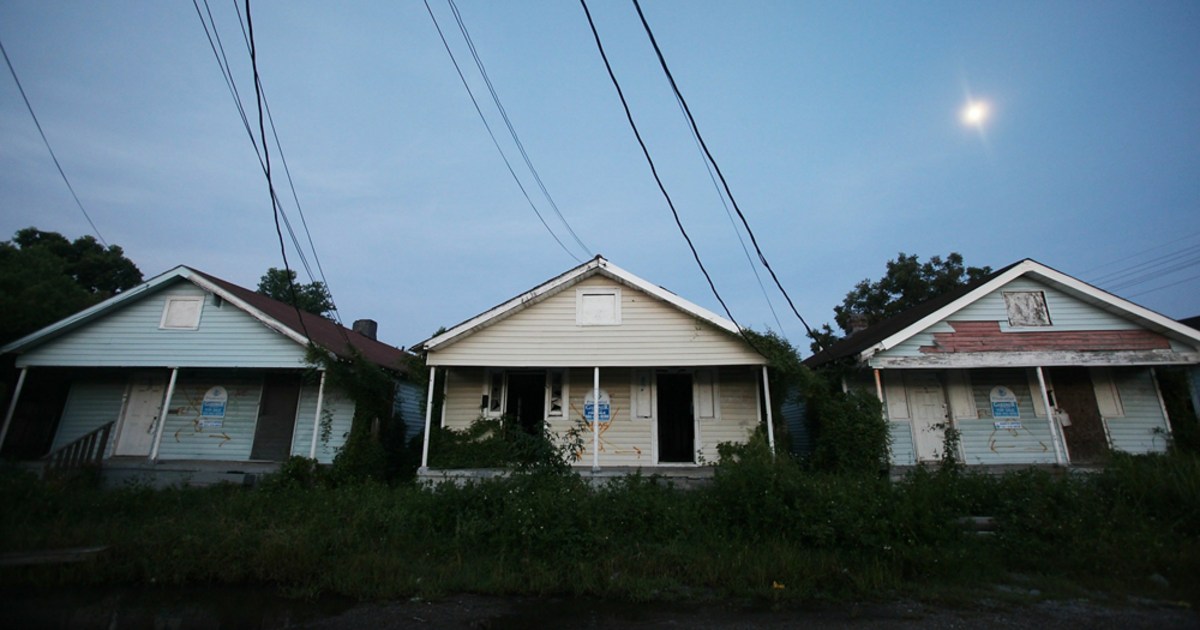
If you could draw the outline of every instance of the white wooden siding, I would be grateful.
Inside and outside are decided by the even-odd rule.
[[[159,459],[247,461],[249,457],[255,432],[259,403],[263,387],[263,379],[251,377],[231,378],[218,375],[194,375],[180,374],[165,417],[166,422],[160,444]],[[207,389],[218,385],[226,388],[228,395],[226,414],[219,427],[201,427],[201,404]]]
[[[964,460],[968,464],[1010,464],[1055,463],[1054,448],[1047,419],[1036,414],[1034,402],[1040,400],[1040,392],[1031,387],[1025,369],[986,369],[969,371],[977,420],[957,420]],[[1005,386],[1017,396],[1021,429],[996,429],[989,395],[995,386]]]
[[[1111,445],[1114,449],[1138,454],[1165,451],[1167,447],[1167,424],[1149,368],[1131,367],[1112,369],[1112,376],[1120,395],[1125,416],[1104,418]]]
[[[330,463],[344,444],[351,427],[355,405],[344,393],[327,383],[323,403],[324,414],[330,418],[329,440],[325,442],[321,441],[318,427],[318,439],[315,459],[322,463]],[[308,457],[310,452],[314,421],[320,381],[305,384],[301,390],[291,451],[292,455]]]
[[[117,421],[120,416],[129,379],[117,376],[106,376],[76,380],[71,384],[60,422],[54,437],[51,450],[57,449],[75,440],[109,422]],[[116,432],[115,424],[105,449],[105,457],[110,455]]]
[[[246,313],[227,303],[216,306],[212,295],[190,283],[182,280],[169,288],[150,294],[82,327],[44,344],[18,357],[17,366],[144,367],[278,367],[298,368],[305,365],[303,347],[266,326]],[[174,297],[204,297],[204,305],[198,330],[160,330],[165,301]]]
[[[1135,330],[1140,326],[1056,289],[1026,277],[1020,277],[1001,287],[947,318],[954,321],[994,321],[999,322],[1001,332],[1020,331],[1038,331]],[[1044,291],[1052,325],[1015,328],[1009,325],[1007,309],[1003,295],[1004,291]],[[940,321],[879,356],[910,357],[921,356],[920,347],[933,345],[933,333],[951,333],[955,330],[945,321]],[[1187,350],[1183,345],[1175,350]]]
[[[739,339],[634,288],[621,285],[600,275],[577,283],[576,288],[621,288],[621,324],[610,326],[580,326],[576,324],[576,291],[563,291],[428,355],[428,364],[452,366],[539,367],[595,367],[761,365],[767,361]]]
[[[748,440],[759,422],[758,395],[758,380],[756,374],[762,371],[743,367],[726,367],[719,370],[720,419],[716,421],[704,420],[700,421],[700,449],[702,458],[709,463],[714,463],[720,458],[716,447],[723,442],[743,443]]]
[[[481,416],[480,402],[483,391],[485,370],[481,368],[452,368],[446,372],[445,398],[442,409],[442,419],[433,418],[433,425],[438,426],[440,420],[442,426],[458,430],[465,429],[475,420]]]

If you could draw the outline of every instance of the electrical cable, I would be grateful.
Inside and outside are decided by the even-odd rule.
[[[591,250],[578,236],[564,216],[543,182],[538,171],[534,166],[507,113],[499,98],[462,18],[458,8],[453,0],[447,0],[461,32],[495,105],[501,116],[515,144],[532,176],[549,204],[574,240],[587,255],[591,256]]]
[[[289,287],[292,298],[292,305],[296,312],[297,319],[310,345],[314,345],[299,307],[295,284],[292,280],[292,272],[288,264],[286,248],[280,224],[280,208],[272,180],[269,152],[267,142],[260,81],[257,65],[257,60],[252,19],[250,8],[250,0],[245,0],[246,22],[250,47],[250,56],[258,108],[258,124],[262,143],[263,157],[265,164],[265,173],[271,198],[276,230],[285,271],[289,278]]]
[[[708,159],[712,164],[728,197],[747,232],[763,266],[767,269],[778,288],[784,296],[788,304],[820,351],[824,351],[824,346],[798,310],[764,255],[748,222],[733,194],[723,173],[708,147],[688,106],[666,62],[663,54],[658,44],[637,0],[632,0],[645,30],[655,51],[657,58],[677,97],[682,104],[688,119]]]
[[[19,79],[6,50],[0,41],[0,48],[6,63],[39,133],[60,175],[71,194],[74,200],[100,242],[105,248],[109,246],[82,203],[64,171],[36,115]]]
[[[509,160],[501,147],[467,81],[429,4],[428,0],[424,0],[426,8],[445,48],[470,98],[494,145],[497,149],[508,171],[532,210],[555,241],[568,255],[579,263],[584,263],[581,259],[567,247],[548,224],[542,214],[533,202],[530,196],[518,177]]]
[[[694,259],[708,283],[714,295],[743,338],[758,352],[758,349],[733,316],[729,308],[720,295],[709,273],[703,264],[693,243],[682,223],[679,214],[658,173],[652,158],[631,114],[630,108],[606,54],[594,22],[585,0],[580,0],[599,51],[609,76],[618,94],[628,121],[648,163],[652,174],[673,215],[676,224],[691,251]]]

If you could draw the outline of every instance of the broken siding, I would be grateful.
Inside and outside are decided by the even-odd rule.
[[[429,354],[430,365],[521,367],[602,367],[710,366],[766,363],[765,359],[751,349],[740,339],[710,324],[697,319],[641,291],[600,276],[595,276],[568,288],[532,306]],[[576,324],[576,289],[619,288],[621,293],[621,324],[581,326]]]
[[[322,427],[318,426],[318,436],[316,452],[316,459],[322,463],[331,463],[339,450],[344,444],[351,427],[355,405],[345,394],[327,382],[323,402],[322,422],[328,422],[328,440],[321,440]],[[301,391],[293,437],[291,454],[295,456],[308,457],[310,453],[319,387],[318,383],[305,383]]]
[[[1032,332],[1060,332],[1106,330],[1140,330],[1138,325],[1049,286],[1023,276],[981,298],[972,304],[946,318],[956,322],[998,322],[1001,332],[1019,331]],[[1028,326],[1015,328],[1009,325],[1007,308],[1004,297],[1004,291],[1042,291],[1045,295],[1047,308],[1052,326]],[[944,319],[886,352],[886,356],[898,356],[913,357],[922,355],[921,346],[935,346],[934,333],[951,334],[956,330]]]
[[[247,461],[249,458],[254,436],[263,382],[261,378],[227,378],[216,374],[188,375],[180,374],[167,413],[159,450],[159,459]],[[215,385],[226,388],[228,396],[224,418],[202,418],[201,405],[206,392]],[[213,426],[211,422],[220,420],[220,426]]]
[[[1105,416],[1104,421],[1112,449],[1138,454],[1166,451],[1168,444],[1168,428],[1154,381],[1148,368],[1114,368],[1112,375],[1118,390],[1124,415],[1119,417]]]
[[[300,367],[305,366],[305,349],[241,310],[227,303],[217,306],[213,295],[188,282],[182,282],[126,305],[61,337],[50,341],[18,357],[17,366],[146,367]],[[204,297],[198,330],[163,330],[159,328],[165,303],[168,297]]]
[[[118,421],[123,408],[128,384],[128,379],[116,377],[108,378],[77,380],[71,384],[60,422],[55,434],[51,450],[58,449],[107,423]],[[105,448],[105,457],[110,456],[116,432],[115,423],[109,441]]]

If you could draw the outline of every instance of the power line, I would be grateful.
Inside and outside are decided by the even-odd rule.
[[[608,59],[589,9],[585,0],[580,0],[599,51],[609,76],[620,98],[626,117],[648,163],[652,174],[673,215],[676,224],[691,251],[694,259],[708,283],[712,292],[724,310],[726,314],[749,344],[755,346],[733,316],[727,305],[720,295],[710,275],[704,266],[694,245],[682,223],[677,210],[660,177],[652,158],[632,116],[628,103]]]
[[[250,8],[250,0],[245,0],[246,22],[250,47],[250,57],[253,74],[258,110],[258,124],[262,143],[263,159],[265,163],[265,173],[271,198],[276,230],[284,266],[289,280],[288,284],[292,299],[292,304],[303,332],[309,343],[313,343],[298,304],[295,283],[292,279],[292,272],[288,264],[285,242],[280,227],[280,205],[273,186],[269,153],[266,135],[260,79],[257,67],[257,60],[252,19]]]
[[[509,160],[501,147],[467,81],[429,4],[428,0],[424,0],[427,11],[452,62],[460,79],[467,91],[470,98],[494,145],[497,149],[508,171],[532,210],[539,220],[555,241],[568,255],[579,263],[584,262],[567,247],[548,224],[516,174]]]
[[[1082,274],[1087,274],[1093,271],[1114,265],[1140,256],[1148,253],[1160,250],[1175,243],[1193,238],[1200,235],[1200,230],[1186,235],[1141,251],[1095,266],[1083,271]]]
[[[1130,297],[1136,297],[1151,293],[1199,279],[1200,279],[1200,275],[1196,275],[1151,289],[1132,294]]]
[[[538,171],[534,166],[507,113],[499,98],[462,18],[457,6],[453,0],[447,0],[466,43],[486,85],[494,103],[527,167],[547,201],[574,240],[586,254],[590,256],[591,250],[578,236],[564,216],[543,182]]]
[[[39,133],[59,173],[70,192],[75,202],[85,217],[101,244],[107,248],[109,245],[100,233],[94,222],[86,210],[65,173],[53,149],[50,144],[44,131],[25,92],[6,50],[0,41],[0,50],[3,54],[6,63]]]
[[[820,350],[824,351],[824,346],[801,315],[764,255],[746,218],[732,193],[724,175],[708,147],[688,106],[666,62],[663,54],[643,13],[638,0],[632,0],[644,29],[648,36],[661,66],[683,108],[693,130],[707,158],[711,162],[734,209],[741,220],[763,265],[768,271],[789,305],[806,330],[810,338],[814,340]]]
[[[1161,267],[1180,258],[1200,252],[1200,245],[1192,245],[1165,255],[1156,257],[1148,260],[1095,278],[1093,282],[1097,283],[1114,282],[1124,277],[1143,271],[1147,268]]]

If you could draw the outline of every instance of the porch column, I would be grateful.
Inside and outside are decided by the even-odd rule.
[[[15,387],[4,419],[2,428],[0,428],[0,448],[2,448],[5,439],[21,393],[27,375],[28,367],[22,367]]]
[[[770,391],[769,392],[768,370],[767,365],[762,365],[762,375],[765,405],[766,405],[766,412],[767,432],[769,445],[772,457],[775,457],[775,441],[773,427],[773,415]]]
[[[157,460],[161,441],[164,430],[170,403],[176,385],[179,368],[175,366],[172,370],[167,390],[161,407],[158,416],[158,426],[156,432],[150,459]]]
[[[310,459],[316,459],[316,451],[321,418],[323,410],[324,392],[326,381],[326,371],[321,369],[321,375],[316,406],[309,456]]]
[[[594,396],[592,425],[593,435],[593,471],[597,473],[600,469],[599,460],[599,432],[598,428],[600,405],[600,372],[599,367],[594,367]]]
[[[1041,366],[1036,366],[1036,372],[1038,379],[1042,401],[1046,410],[1052,443],[1054,448],[1056,464],[1061,465],[1065,464],[1060,441],[1060,437],[1054,412],[1049,400],[1043,371]]]
[[[874,379],[878,401],[882,404],[884,404],[884,397],[882,385],[881,380],[881,373],[879,369],[874,369],[873,371]]]
[[[428,466],[428,458],[430,442],[431,422],[433,406],[432,404],[433,400],[436,377],[436,367],[430,366],[429,381],[426,406],[425,423],[422,452],[421,468],[425,470]]]

